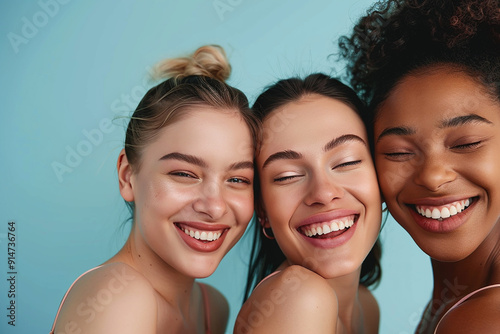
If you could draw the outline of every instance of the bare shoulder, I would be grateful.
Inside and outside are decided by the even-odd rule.
[[[57,320],[55,333],[77,333],[81,332],[102,333],[118,332],[123,333],[155,333],[157,314],[157,302],[154,290],[145,277],[128,265],[121,263],[110,263],[90,272],[79,278],[71,289],[62,307],[61,312]]]
[[[211,328],[211,333],[225,333],[226,328],[229,315],[229,305],[227,300],[221,292],[215,288],[207,284],[203,283],[206,288],[207,293],[208,297]]]
[[[369,289],[363,285],[360,285],[358,290],[359,292],[359,299],[362,306],[365,332],[368,333],[378,333],[379,326],[380,312],[379,306],[377,300]]]
[[[500,317],[498,316],[500,312],[500,287],[496,287],[478,292],[451,311],[443,318],[437,329],[437,334],[462,333],[482,333],[486,334],[493,333],[498,333],[500,326]]]
[[[240,311],[235,325],[234,334],[245,333],[335,333],[338,315],[338,305],[336,293],[328,284],[325,279],[313,272],[301,266],[291,266],[264,281],[255,289]]]

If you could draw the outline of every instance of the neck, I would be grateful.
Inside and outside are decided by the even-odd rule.
[[[446,303],[452,303],[469,293],[487,285],[496,284],[500,283],[500,223],[498,223],[476,250],[464,259],[454,262],[441,262],[433,259],[431,260],[433,271],[434,280],[433,301],[440,301]]]
[[[127,264],[142,274],[151,284],[157,292],[165,301],[181,311],[187,317],[189,313],[191,301],[193,297],[193,291],[195,279],[182,274],[163,261],[157,254],[152,251],[140,236],[140,232],[136,231],[135,224],[127,241],[122,249],[112,258],[106,262],[122,262]]]
[[[363,316],[362,309],[359,299],[359,282],[361,267],[358,270],[350,274],[339,277],[327,279],[330,286],[335,290],[338,300],[338,314],[339,322],[338,329],[342,329],[343,332],[352,333],[358,333],[362,331]]]

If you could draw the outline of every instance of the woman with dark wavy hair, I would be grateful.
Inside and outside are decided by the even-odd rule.
[[[391,214],[431,259],[434,283],[432,296],[422,316],[416,333],[498,333],[500,328],[500,174],[500,14],[499,0],[412,0],[402,1],[379,1],[359,20],[352,35],[340,39],[341,54],[349,63],[348,70],[352,86],[366,99],[373,116],[373,141],[378,178],[383,195]]]
[[[376,242],[381,222],[381,199],[365,126],[366,109],[353,90],[337,80],[322,74],[312,74],[304,79],[292,78],[280,81],[270,87],[257,98],[252,110],[262,122],[263,136],[256,155],[256,211],[260,224],[254,224],[254,240],[247,283],[247,297],[251,292],[236,320],[235,333],[378,333],[379,313],[377,302],[367,287],[377,282],[380,277],[380,245]]]

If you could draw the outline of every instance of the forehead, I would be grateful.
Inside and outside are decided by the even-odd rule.
[[[447,118],[469,113],[477,113],[485,106],[493,106],[494,102],[486,87],[476,79],[461,71],[444,67],[433,69],[404,77],[393,89],[384,102],[378,107],[375,121],[376,129],[378,126],[411,121],[419,122],[422,124],[432,120],[436,124]]]
[[[340,101],[330,98],[317,95],[311,95],[302,98],[298,101],[289,103],[274,111],[264,119],[263,126],[263,132],[264,134],[262,148],[264,150],[271,147],[276,150],[283,149],[289,149],[296,145],[306,145],[311,144],[324,145],[327,141],[347,133],[355,134],[365,139],[365,128],[361,119],[352,108]]]
[[[222,110],[200,106],[188,111],[184,115],[174,122],[160,129],[157,136],[153,142],[146,146],[146,150],[159,154],[168,151],[178,151],[184,153],[201,155],[205,153],[216,151],[223,153],[231,152],[233,156],[253,155],[253,147],[251,135],[247,125],[239,113],[233,110]]]

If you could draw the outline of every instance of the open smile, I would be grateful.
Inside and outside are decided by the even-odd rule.
[[[354,225],[357,220],[359,216],[357,215],[351,215],[353,216],[344,217],[330,221],[326,222],[316,223],[300,227],[299,232],[308,237],[313,238],[329,238],[337,236],[341,234]]]
[[[426,231],[436,233],[443,233],[450,232],[456,229],[466,222],[472,211],[472,209],[478,201],[478,197],[472,197],[464,199],[458,200],[447,203],[436,203],[437,205],[431,205],[433,201],[420,204],[406,204],[410,208],[410,212],[417,224]]]
[[[183,222],[184,223],[174,223],[178,231],[180,236],[188,246],[197,251],[204,252],[210,252],[215,251],[220,248],[230,227],[228,227],[221,225],[212,225],[208,224],[191,222],[187,223]]]
[[[195,229],[193,227],[185,226],[187,225],[176,224],[178,228],[182,230],[186,235],[188,235],[193,238],[202,241],[209,242],[214,241],[220,238],[220,237],[224,231],[225,230],[211,231],[207,231]]]
[[[349,214],[334,214],[335,217],[322,216],[313,218],[311,223],[306,222],[306,223],[298,227],[297,230],[307,242],[315,247],[325,249],[331,249],[340,246],[349,241],[355,232],[357,224],[360,215],[351,211]],[[322,217],[324,219],[317,219]]]
[[[478,198],[476,197],[472,197],[467,199],[453,202],[446,204],[438,206],[422,205],[410,205],[417,213],[423,217],[429,218],[441,221],[456,215],[464,211],[469,208],[472,203]]]

